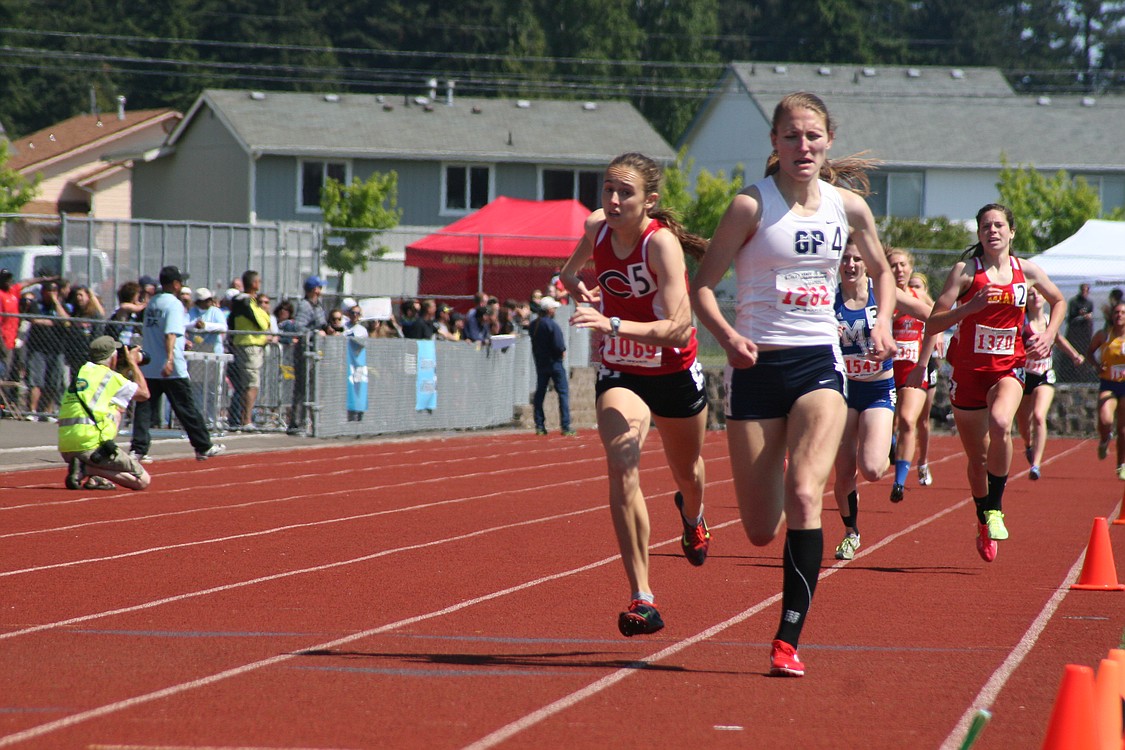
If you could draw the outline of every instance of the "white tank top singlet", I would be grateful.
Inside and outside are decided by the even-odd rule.
[[[761,197],[761,220],[757,231],[739,251],[735,263],[737,281],[736,330],[757,344],[784,347],[838,345],[839,335],[834,309],[840,259],[848,237],[849,228],[841,194],[835,186],[820,179],[821,204],[813,215],[805,217],[793,213],[780,194],[772,176],[755,183]]]

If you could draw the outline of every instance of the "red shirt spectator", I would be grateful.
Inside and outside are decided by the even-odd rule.
[[[13,280],[12,273],[6,269],[0,269],[0,313],[6,316],[0,319],[0,339],[3,343],[4,348],[9,351],[14,349],[19,325],[19,319],[15,317],[8,317],[7,314],[16,315],[19,311],[19,302],[22,290],[21,285]]]

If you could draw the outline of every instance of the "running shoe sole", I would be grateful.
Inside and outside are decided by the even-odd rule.
[[[619,630],[625,637],[652,634],[662,629],[665,625],[654,605],[643,602],[633,602],[627,611],[620,613],[618,623]]]

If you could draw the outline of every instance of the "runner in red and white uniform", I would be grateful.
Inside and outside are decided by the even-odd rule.
[[[1048,433],[1047,418],[1055,393],[1056,376],[1053,367],[1053,350],[1042,358],[1029,351],[1025,364],[1025,381],[1022,399],[1017,414],[1017,426],[1025,444],[1025,455],[1030,466],[1029,475],[1030,480],[1038,480],[1041,475],[1041,465]],[[1022,333],[1025,337],[1045,331],[1048,321],[1042,297],[1032,286],[1028,291],[1025,326]],[[1061,333],[1056,336],[1055,345],[1072,359],[1076,367],[1084,363],[1084,358]]]
[[[922,486],[929,486],[933,484],[933,475],[928,463],[928,457],[931,429],[930,420],[936,395],[938,382],[938,369],[936,361],[945,357],[943,336],[936,336],[933,341],[932,354],[929,359],[922,382],[925,386],[926,397],[917,421],[917,433],[916,448],[918,483]],[[909,276],[908,287],[926,299],[930,299],[928,279],[925,274],[915,271]]]
[[[1001,502],[1012,458],[1011,428],[1023,393],[1025,346],[1022,334],[1028,287],[1036,286],[1050,306],[1050,319],[1045,331],[1030,335],[1026,348],[1034,357],[1047,358],[1065,314],[1066,302],[1046,273],[1031,261],[1015,259],[1010,250],[1015,228],[1011,210],[999,204],[987,204],[977,213],[978,241],[951,270],[927,324],[927,335],[934,335],[955,325],[959,326],[947,357],[953,368],[950,391],[956,425],[968,459],[967,472],[977,511],[977,549],[987,563],[995,559],[998,541],[1008,539]]]
[[[726,432],[742,522],[752,545],[765,546],[785,529],[781,618],[771,646],[770,674],[801,677],[806,670],[797,653],[798,640],[811,603],[823,556],[822,497],[836,451],[843,435],[847,412],[834,306],[839,261],[849,238],[853,240],[870,276],[877,308],[868,338],[868,350],[874,361],[889,358],[896,351],[890,327],[896,293],[871,212],[861,195],[840,185],[868,188],[862,159],[828,160],[835,130],[822,99],[803,91],[784,97],[774,110],[770,136],[774,152],[766,166],[766,178],[739,192],[726,210],[692,284],[695,313],[727,353]],[[737,277],[737,319],[733,326],[724,318],[713,291],[733,263]]]
[[[894,320],[893,329],[897,350],[894,363],[894,374],[897,393],[894,451],[895,475],[889,499],[897,503],[904,499],[906,481],[916,448],[919,422],[925,405],[928,386],[926,379],[911,379],[911,373],[917,368],[923,348],[926,322],[924,317],[912,316],[899,305]],[[909,282],[914,266],[914,258],[908,251],[888,247],[885,251],[898,291],[919,300],[929,308],[933,304],[928,295],[910,288]]]
[[[649,581],[649,516],[640,484],[639,462],[651,421],[658,427],[666,458],[679,491],[673,497],[683,524],[682,552],[694,566],[704,564],[711,537],[703,517],[704,465],[701,453],[706,430],[707,402],[701,367],[695,359],[697,346],[691,314],[684,251],[701,258],[707,241],[684,231],[669,213],[657,207],[663,171],[655,161],[638,153],[618,156],[606,169],[601,207],[588,217],[583,238],[561,272],[561,280],[578,304],[570,324],[600,333],[600,360],[596,386],[597,425],[608,459],[611,515],[632,594],[629,607],[618,616],[618,628],[624,636],[655,633],[664,626]],[[589,290],[578,274],[593,259],[598,285]]]

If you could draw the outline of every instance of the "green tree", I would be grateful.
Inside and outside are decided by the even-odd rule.
[[[392,171],[387,173],[374,173],[364,182],[355,177],[349,186],[332,179],[327,180],[321,192],[321,206],[324,222],[329,228],[326,237],[325,264],[340,275],[340,288],[344,289],[344,277],[359,267],[365,270],[370,259],[381,257],[390,249],[377,243],[378,231],[396,227],[403,213],[397,206],[397,173]]]
[[[741,166],[737,167],[732,177],[728,179],[722,170],[713,176],[708,170],[700,170],[696,176],[694,188],[689,184],[695,161],[687,158],[685,151],[681,150],[675,164],[666,168],[660,204],[675,213],[687,231],[706,238],[710,238],[731,201],[742,188],[744,179]],[[687,257],[689,268],[693,272],[696,265],[694,259]]]
[[[40,178],[37,174],[34,178],[29,179],[6,166],[9,158],[9,146],[7,141],[0,140],[0,214],[19,213],[20,209],[38,194]]]
[[[1091,188],[1082,177],[1072,178],[1062,169],[1049,179],[1031,165],[1012,167],[1002,154],[1002,167],[998,186],[1001,202],[1012,210],[1016,221],[1016,229],[1012,249],[1025,258],[1055,245],[1074,234],[1086,221],[1099,215],[1101,208],[1097,192]]]
[[[943,216],[926,218],[908,217],[884,217],[878,221],[880,236],[883,246],[911,249],[950,249],[963,250],[974,242],[974,235],[963,222],[955,221]]]

